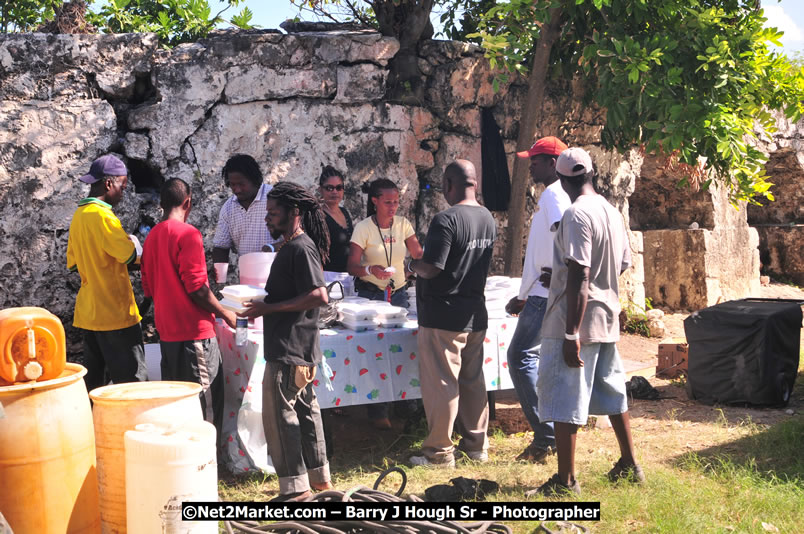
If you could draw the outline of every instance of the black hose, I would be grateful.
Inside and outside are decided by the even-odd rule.
[[[462,523],[453,521],[384,521],[328,520],[326,521],[288,521],[260,524],[253,522],[223,522],[227,534],[264,534],[268,533],[285,534],[356,534],[360,533],[401,534],[483,534],[487,533],[500,534],[512,534],[512,530],[507,526],[489,521],[483,522]],[[407,481],[406,473],[400,468],[395,466],[380,473],[372,488],[357,486],[345,492],[329,490],[318,493],[308,498],[303,502],[424,502],[416,495],[409,495],[407,499],[400,498]],[[386,476],[393,472],[399,472],[402,477],[402,484],[395,495],[376,490]]]

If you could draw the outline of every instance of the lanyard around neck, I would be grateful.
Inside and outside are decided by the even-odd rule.
[[[393,225],[393,218],[391,219],[391,223],[389,227],[389,237],[390,253],[388,248],[386,247],[385,242],[384,236],[378,222],[377,215],[373,216],[373,220],[378,229],[383,247],[385,255],[387,262],[387,267],[391,267],[391,263],[393,250],[393,235],[392,231]]]

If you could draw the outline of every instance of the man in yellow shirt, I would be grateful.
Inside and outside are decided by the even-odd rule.
[[[83,358],[87,371],[85,382],[88,390],[104,385],[107,368],[114,383],[120,383],[147,380],[140,316],[134,297],[127,266],[137,261],[142,250],[135,237],[127,235],[111,209],[121,201],[128,180],[126,167],[121,160],[111,154],[99,158],[92,163],[89,173],[79,179],[90,185],[89,197],[81,200],[70,225],[67,253],[67,268],[80,273],[81,285],[76,300],[73,325],[83,330]]]

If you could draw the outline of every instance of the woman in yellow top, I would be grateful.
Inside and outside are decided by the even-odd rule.
[[[421,258],[423,251],[415,235],[414,229],[407,219],[396,214],[399,204],[399,190],[393,182],[387,179],[378,179],[364,186],[364,192],[368,193],[368,217],[355,225],[351,238],[349,258],[347,264],[348,272],[355,277],[355,288],[359,296],[373,300],[385,300],[396,306],[408,308],[407,277],[404,266],[407,251],[415,259]],[[376,403],[367,405],[368,417],[376,429],[390,429],[389,408],[390,403]],[[411,412],[415,410],[415,401],[411,406],[410,401],[399,401]]]
[[[396,306],[408,308],[407,281],[407,273],[404,267],[406,252],[416,259],[421,258],[423,252],[411,224],[406,218],[395,215],[399,205],[399,190],[393,182],[387,179],[378,179],[368,184],[368,217],[355,225],[351,238],[349,258],[347,264],[348,272],[356,277],[355,285],[358,295],[373,300],[385,300]]]

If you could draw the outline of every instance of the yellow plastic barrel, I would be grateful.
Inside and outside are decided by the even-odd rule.
[[[89,395],[94,404],[93,408],[100,502],[101,525],[104,534],[127,533],[126,490],[124,435],[126,431],[135,429],[136,425],[144,423],[173,423],[203,420],[199,398],[201,385],[187,382],[156,381],[117,384],[94,389]]]
[[[50,380],[0,387],[0,510],[15,534],[100,533],[99,499],[92,414],[83,378],[87,369],[77,364],[67,363],[60,377]]]

